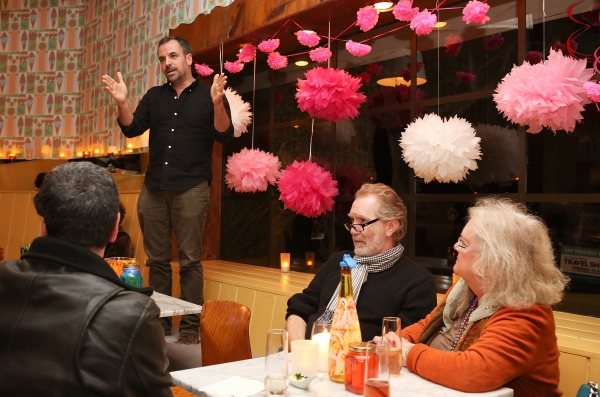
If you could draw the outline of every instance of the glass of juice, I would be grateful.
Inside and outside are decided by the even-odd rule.
[[[401,340],[401,319],[398,317],[384,317],[382,323],[382,337],[386,339],[390,343],[389,358],[389,362],[390,376],[394,377],[399,376],[403,364],[401,352],[402,351]]]
[[[365,363],[365,380],[363,396],[368,397],[390,397],[390,379],[389,356],[389,344],[384,340],[368,342]]]

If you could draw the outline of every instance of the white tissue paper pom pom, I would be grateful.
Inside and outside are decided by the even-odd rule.
[[[242,133],[247,133],[247,126],[252,122],[252,112],[250,112],[250,104],[244,101],[238,93],[229,87],[223,91],[224,92],[230,107],[232,123],[234,128],[234,137],[240,137]]]
[[[456,116],[452,118],[443,120],[436,114],[428,114],[408,125],[400,140],[400,146],[403,150],[404,159],[415,172],[417,176],[423,178],[427,184],[435,179],[440,182],[457,182],[463,179],[469,171],[477,169],[477,160],[481,158],[479,143],[481,139],[475,136],[475,131],[469,122]]]

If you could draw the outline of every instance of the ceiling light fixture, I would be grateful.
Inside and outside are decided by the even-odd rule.
[[[378,2],[374,4],[374,7],[380,12],[388,12],[393,10],[394,4],[393,2],[385,1],[383,2]]]
[[[295,65],[301,67],[308,65],[309,62],[305,60],[299,60],[301,61],[297,61],[296,60]]]
[[[434,25],[434,28],[438,29],[442,29],[442,28],[446,27],[447,23],[448,22],[440,21],[438,22]]]
[[[318,34],[315,31],[311,30],[310,30],[304,29],[306,30],[301,30],[304,32],[308,34]],[[297,31],[293,33],[296,35],[298,35],[298,31]]]

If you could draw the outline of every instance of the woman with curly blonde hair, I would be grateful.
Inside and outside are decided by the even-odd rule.
[[[469,211],[468,221],[455,245],[458,255],[453,271],[462,277],[448,292],[442,302],[423,320],[404,329],[402,333],[402,348],[405,366],[422,377],[451,388],[468,392],[486,392],[503,386],[513,388],[515,397],[562,396],[558,387],[559,379],[558,350],[553,312],[551,306],[561,301],[564,288],[568,280],[555,265],[551,243],[547,228],[541,219],[528,213],[525,206],[506,199],[485,198],[479,200]]]

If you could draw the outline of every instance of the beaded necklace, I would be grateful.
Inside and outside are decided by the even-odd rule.
[[[452,343],[450,351],[454,351],[455,348],[459,340],[464,333],[469,323],[469,319],[472,313],[476,309],[478,302],[478,298],[475,296],[463,319],[460,324],[460,327],[456,334],[454,339]]]

